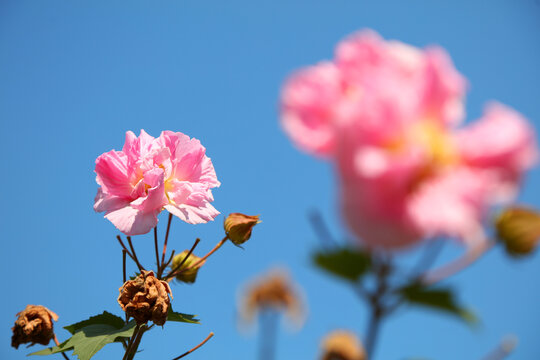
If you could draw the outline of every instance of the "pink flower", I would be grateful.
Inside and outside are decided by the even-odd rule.
[[[353,232],[369,247],[389,249],[403,247],[427,238],[446,236],[457,237],[470,244],[482,236],[482,223],[489,206],[500,200],[508,200],[516,191],[523,172],[534,163],[537,153],[533,132],[524,118],[515,111],[498,104],[490,105],[482,119],[471,126],[460,129],[455,128],[463,119],[466,81],[456,69],[443,49],[434,47],[423,50],[395,41],[385,41],[373,31],[361,31],[338,44],[334,61],[296,73],[284,86],[282,104],[282,124],[293,141],[302,149],[313,154],[326,157],[335,163],[339,177],[341,202],[344,217]]]
[[[211,161],[205,154],[205,149],[197,139],[192,139],[179,132],[163,131],[157,139],[142,130],[138,138],[131,130],[126,133],[126,139],[122,151],[112,150],[101,155],[96,160],[96,180],[100,187],[95,199],[94,209],[98,212],[105,212],[105,216],[121,231],[127,235],[134,235],[147,233],[158,224],[157,216],[164,208],[184,221],[191,224],[204,223],[214,219],[220,213],[209,203],[213,201],[211,189],[220,185]]]

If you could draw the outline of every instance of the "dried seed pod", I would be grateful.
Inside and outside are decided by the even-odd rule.
[[[57,321],[58,317],[55,313],[43,306],[39,305],[27,305],[25,309],[17,314],[18,317],[12,329],[13,333],[11,346],[17,349],[20,344],[29,343],[32,345],[38,343],[46,346],[54,337],[53,320]]]
[[[128,281],[119,289],[120,293],[118,298],[118,302],[127,315],[134,318],[138,324],[142,324],[151,320],[157,325],[163,326],[167,319],[167,315],[170,304],[169,293],[172,299],[172,294],[168,283],[162,280],[157,279],[152,271],[144,271],[134,279]]]

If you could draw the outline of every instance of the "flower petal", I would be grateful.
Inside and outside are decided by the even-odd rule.
[[[180,205],[172,205],[170,204],[165,206],[165,209],[182,220],[188,223],[192,224],[205,223],[214,220],[214,218],[220,214],[210,203],[207,202],[200,206],[193,206],[184,204]]]
[[[159,211],[144,212],[129,205],[122,208],[106,213],[105,217],[109,220],[123,233],[127,235],[136,235],[148,233],[151,229],[157,225],[158,221],[157,216]]]

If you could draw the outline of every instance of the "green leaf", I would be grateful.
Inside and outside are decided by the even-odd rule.
[[[119,342],[123,339],[130,338],[134,331],[136,324],[134,319],[127,324],[120,318],[105,311],[103,314],[89,318],[89,319],[66,327],[67,330],[73,333],[73,336],[59,345],[54,347],[44,349],[40,351],[29,354],[30,355],[48,355],[66,351],[73,350],[73,354],[78,356],[79,360],[88,360],[107,344],[115,342]]]
[[[102,324],[110,325],[120,330],[125,324],[124,319],[118,316],[112,314],[106,311],[105,310],[102,314],[91,317],[89,319],[70,325],[63,327],[72,334],[81,329],[89,325]]]
[[[136,278],[140,275],[140,272],[135,272],[135,274],[131,276],[130,275],[130,280],[134,280]]]
[[[43,349],[39,351],[32,353],[31,353],[26,356],[35,355],[49,355],[57,353],[62,352],[73,350],[73,346],[69,346],[67,343],[71,340],[69,339],[62,343],[57,346]]]
[[[458,303],[451,289],[439,287],[438,288],[426,287],[417,283],[413,283],[398,290],[405,300],[410,303],[416,305],[428,307],[437,310],[443,311],[459,317],[463,320],[470,324],[476,324],[478,320],[475,314]]]
[[[196,324],[200,324],[199,319],[195,319],[196,315],[182,314],[184,313],[175,312],[173,311],[171,306],[170,305],[167,316],[167,321],[180,322],[191,323]]]
[[[370,268],[371,262],[369,254],[355,249],[343,248],[338,250],[326,251],[320,251],[314,254],[313,259],[314,263],[320,268],[333,275],[349,281],[357,282]]]

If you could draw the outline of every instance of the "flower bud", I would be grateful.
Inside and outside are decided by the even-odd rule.
[[[201,258],[191,253],[188,258],[184,261],[185,258],[189,251],[185,249],[182,253],[175,255],[172,262],[171,269],[177,271],[182,271],[176,275],[176,280],[187,283],[194,283],[196,279],[199,269],[204,265],[205,261],[202,262],[195,267],[188,270],[184,270],[190,268],[194,264],[201,259]],[[183,264],[178,269],[178,267],[183,261]]]
[[[13,332],[11,346],[17,349],[20,344],[29,343],[32,345],[38,343],[46,346],[54,337],[53,322],[52,320],[57,321],[58,317],[56,314],[45,307],[40,305],[27,305],[24,310],[16,314],[18,317],[12,330]]]
[[[123,286],[119,289],[120,293],[118,299],[118,303],[128,316],[132,317],[136,320],[137,324],[142,324],[151,320],[157,325],[162,326],[166,322],[168,311],[170,305],[169,294],[173,297],[170,288],[167,282],[157,279],[152,271],[144,271],[133,280],[126,281]]]
[[[252,216],[246,215],[239,213],[232,213],[224,220],[224,228],[230,240],[236,245],[240,245],[247,241],[251,236],[252,229],[256,224],[260,223],[259,216]]]
[[[513,256],[522,256],[531,253],[536,247],[540,237],[540,214],[534,210],[521,207],[515,207],[504,210],[498,217],[495,224],[498,238],[505,246],[507,253]]]
[[[257,315],[268,310],[276,312],[284,313],[293,324],[300,328],[305,319],[305,312],[304,303],[301,298],[299,290],[296,285],[292,283],[287,273],[281,270],[273,270],[268,273],[255,279],[245,290],[240,303],[240,315],[244,323],[248,324],[253,322]]]
[[[347,331],[339,330],[331,333],[324,338],[322,345],[323,352],[322,355],[321,360],[365,360],[366,356],[365,351],[362,345],[355,335]]]

